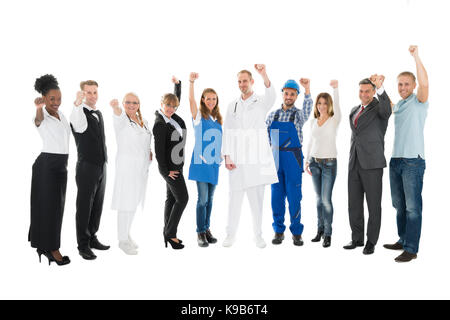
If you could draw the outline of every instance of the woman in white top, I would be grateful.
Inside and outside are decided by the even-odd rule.
[[[116,167],[116,172],[112,204],[112,209],[118,211],[118,232],[119,246],[127,255],[136,255],[138,247],[134,241],[130,238],[130,230],[135,213],[139,204],[143,206],[145,197],[148,174],[148,169],[153,157],[151,150],[151,139],[152,135],[149,129],[147,121],[143,119],[140,110],[140,101],[137,95],[133,93],[127,93],[123,100],[124,113],[119,106],[118,100],[114,99],[110,104],[114,112],[113,118],[117,144]]]
[[[317,196],[318,230],[316,237],[311,242],[319,242],[323,236],[323,247],[329,247],[331,244],[332,224],[333,216],[332,193],[337,171],[337,154],[336,141],[337,131],[341,118],[341,112],[339,104],[338,85],[338,80],[332,80],[330,84],[334,90],[334,101],[328,93],[321,93],[317,96],[314,111],[314,118],[311,124],[311,136],[307,150],[307,154],[306,171],[312,176],[314,186]]]
[[[35,99],[36,111],[34,123],[43,141],[42,152],[35,161],[32,168],[31,203],[31,220],[28,240],[31,242],[31,246],[37,249],[40,262],[42,253],[48,258],[49,264],[54,260],[59,266],[71,263],[67,256],[62,256],[59,250],[67,181],[67,168],[70,128],[66,119],[59,109],[61,102],[61,93],[56,78],[52,75],[45,75],[35,80],[35,89],[43,96]]]

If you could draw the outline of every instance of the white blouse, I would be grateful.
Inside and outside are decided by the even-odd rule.
[[[62,113],[59,110],[58,113],[60,120],[55,117],[50,115],[45,108],[43,108],[44,118],[38,127],[35,124],[35,117],[33,118],[33,122],[39,133],[42,139],[43,143],[43,147],[41,152],[45,153],[62,154],[69,154],[69,147],[70,127],[66,119]]]
[[[339,95],[337,87],[334,91],[334,115],[331,117],[320,126],[318,124],[318,119],[316,118],[312,119],[311,124],[311,133],[306,156],[306,161],[310,162],[311,157],[323,159],[324,158],[336,158],[337,154],[336,139],[338,126],[341,120],[341,111],[339,101]]]

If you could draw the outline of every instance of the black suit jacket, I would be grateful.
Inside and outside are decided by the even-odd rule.
[[[349,169],[352,169],[357,159],[363,169],[376,169],[386,167],[386,160],[384,154],[384,139],[388,124],[388,120],[392,113],[390,100],[385,91],[382,95],[378,95],[379,100],[375,98],[365,109],[358,119],[357,123],[357,127],[354,126],[353,119],[354,114],[356,113],[360,106],[353,108],[349,116],[352,133],[349,163]]]

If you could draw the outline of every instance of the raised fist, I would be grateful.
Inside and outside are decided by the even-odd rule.
[[[375,74],[370,77],[370,81],[375,84],[376,88],[379,89],[383,84],[385,79],[384,75],[379,75]]]
[[[409,47],[409,51],[410,53],[413,57],[417,57],[418,55],[418,46],[414,45],[412,45]]]
[[[255,69],[256,69],[258,73],[262,75],[266,73],[266,66],[263,64],[255,64]]]
[[[112,101],[111,99],[110,106],[114,109],[119,108],[119,103],[117,99],[113,99]]]
[[[199,75],[198,73],[192,72],[191,71],[189,79],[192,83],[193,82],[198,79]]]
[[[85,97],[85,93],[82,91],[78,91],[77,94],[75,104],[77,106],[81,105],[81,104],[83,101]]]
[[[172,76],[172,81],[174,84],[178,84],[179,82],[178,78],[177,78],[174,76]]]
[[[338,80],[331,80],[330,82],[330,86],[335,89],[338,88]]]
[[[41,109],[43,108],[45,104],[44,99],[43,97],[39,97],[34,100],[34,104],[35,103],[37,109]]]
[[[305,78],[301,78],[299,81],[302,86],[306,89],[309,89],[310,87],[310,79]]]

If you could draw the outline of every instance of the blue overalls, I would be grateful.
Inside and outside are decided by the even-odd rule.
[[[302,198],[301,185],[302,187],[303,160],[303,156],[301,146],[296,128],[294,124],[295,120],[295,111],[290,117],[289,122],[280,122],[279,120],[281,109],[275,113],[274,119],[269,128],[271,143],[276,164],[279,182],[271,185],[272,195],[271,201],[273,214],[273,228],[276,233],[284,233],[286,228],[284,224],[286,207],[285,202],[287,197],[289,205],[289,209],[291,222],[290,229],[293,235],[301,235],[303,231],[303,225],[300,223],[301,219],[301,209],[300,202]]]

